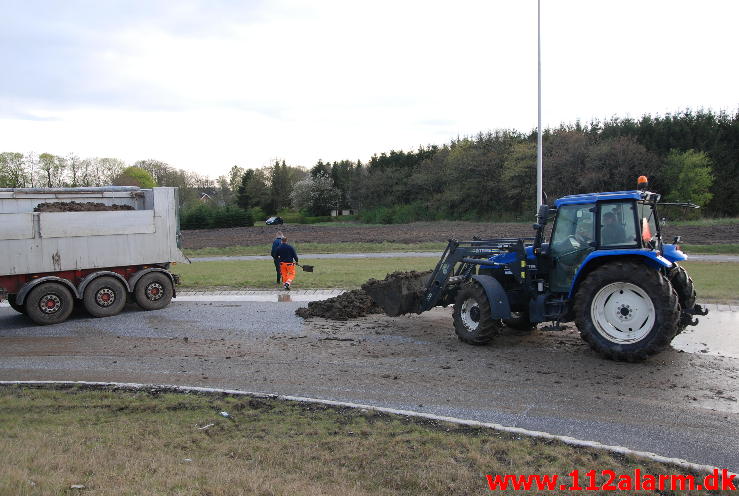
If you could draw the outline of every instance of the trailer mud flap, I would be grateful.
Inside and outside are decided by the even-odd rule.
[[[491,317],[495,319],[511,319],[510,303],[506,293],[499,281],[493,277],[485,275],[474,275],[471,278],[481,284],[487,296],[491,309]]]

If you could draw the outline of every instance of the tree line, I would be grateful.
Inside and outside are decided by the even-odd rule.
[[[536,133],[502,130],[456,139],[444,145],[422,146],[413,151],[391,151],[372,156],[368,162],[345,160],[328,163],[320,160],[310,168],[290,165],[280,160],[259,169],[234,165],[227,175],[213,179],[154,160],[140,160],[131,166],[118,159],[10,153],[0,153],[0,187],[100,186],[114,184],[177,186],[185,211],[198,209],[201,219],[208,208],[228,208],[230,217],[239,218],[238,208],[257,220],[273,214],[300,215],[300,219],[321,218],[335,209],[354,209],[365,222],[385,223],[443,219],[482,220],[530,219],[534,211],[536,184]],[[634,189],[637,176],[648,175],[651,189],[661,193],[668,200],[693,202],[702,206],[707,216],[737,216],[739,212],[739,112],[687,111],[655,117],[646,115],[638,119],[622,118],[564,125],[543,132],[544,189],[551,201],[566,194]]]

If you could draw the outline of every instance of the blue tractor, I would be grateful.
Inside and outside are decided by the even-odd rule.
[[[384,284],[375,281],[362,287],[389,315],[420,313],[439,305],[453,305],[454,329],[460,340],[477,345],[489,343],[505,326],[528,331],[543,322],[575,322],[584,340],[595,350],[611,360],[640,361],[664,349],[686,326],[698,324],[695,316],[708,313],[697,304],[693,281],[679,262],[688,259],[678,246],[679,236],[670,245],[662,241],[656,209],[660,204],[660,195],[646,190],[646,178],[640,178],[640,190],[572,195],[555,200],[554,208],[544,205],[539,209],[534,237],[528,238],[460,241],[451,240],[433,272],[413,279],[388,278]]]

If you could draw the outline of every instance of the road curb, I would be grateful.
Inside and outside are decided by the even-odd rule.
[[[151,384],[83,381],[0,381],[0,385],[79,385],[95,387],[115,387],[123,389],[138,390],[164,389],[180,392],[190,392],[213,393],[266,398],[305,403],[310,403],[369,410],[396,415],[434,420],[475,427],[488,428],[494,430],[538,438],[557,440],[569,445],[594,448],[626,455],[631,455],[648,459],[653,461],[670,464],[697,471],[711,473],[716,469],[720,472],[723,468],[695,463],[683,459],[668,457],[650,452],[634,450],[625,447],[614,445],[606,445],[596,441],[583,440],[568,436],[559,435],[499,424],[412,411],[354,403],[288,395],[275,394],[228,389],[160,384]],[[728,475],[738,475],[730,471]]]

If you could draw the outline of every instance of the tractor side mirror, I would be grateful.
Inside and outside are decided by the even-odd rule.
[[[550,210],[549,206],[545,204],[541,204],[538,210],[537,217],[538,224],[545,224],[548,218]]]

